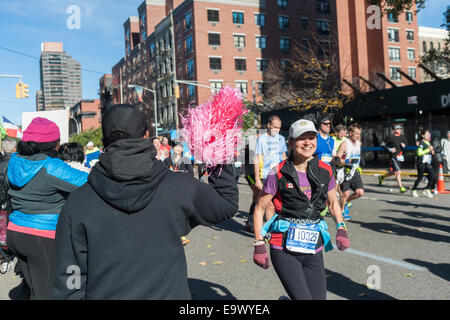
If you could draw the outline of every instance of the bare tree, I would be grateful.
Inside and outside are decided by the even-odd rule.
[[[333,114],[336,109],[342,108],[345,103],[351,99],[353,99],[353,95],[344,93],[341,88],[341,75],[342,67],[339,62],[339,52],[335,40],[330,40],[338,38],[330,36],[326,40],[317,36],[312,38],[311,43],[296,43],[290,53],[290,57],[283,61],[269,60],[268,67],[264,80],[267,85],[265,97],[275,107],[283,105],[290,105],[294,110],[303,111],[310,109],[315,109],[319,110],[323,113]]]

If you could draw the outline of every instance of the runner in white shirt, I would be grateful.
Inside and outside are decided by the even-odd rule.
[[[338,156],[343,167],[338,169],[337,180],[342,192],[342,195],[340,201],[341,206],[344,210],[343,215],[344,219],[348,220],[351,219],[347,203],[353,200],[360,198],[364,193],[363,184],[360,173],[361,144],[360,140],[361,136],[362,127],[357,124],[352,124],[349,128],[349,138],[341,144],[337,156]],[[354,193],[350,195],[352,189]]]

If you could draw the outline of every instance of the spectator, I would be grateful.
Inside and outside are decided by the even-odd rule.
[[[145,138],[148,134],[145,115],[132,105],[117,105],[110,108],[103,116],[102,125],[104,144],[107,151],[101,155],[99,163],[93,168],[85,185],[70,196],[64,208],[57,228],[56,237],[55,275],[53,289],[53,299],[191,299],[188,285],[186,260],[180,238],[197,225],[211,226],[232,217],[238,209],[238,190],[231,166],[222,166],[210,173],[209,184],[200,182],[189,175],[173,173],[160,161],[156,161],[156,150],[150,140]],[[74,265],[80,267],[80,285],[75,287],[66,286],[71,276],[66,269]]]
[[[4,174],[5,174],[8,163],[13,153],[16,152],[17,143],[16,140],[10,138],[6,138],[2,141],[3,153],[4,154],[0,154],[0,181],[3,181]]]
[[[167,137],[163,137],[161,140],[161,149],[164,154],[164,158],[169,158],[169,157],[171,153],[171,149],[172,149],[168,142],[168,138]]]
[[[161,148],[161,143],[159,138],[155,136],[156,137],[152,137],[152,142],[155,148],[157,153],[156,158],[157,159],[163,161],[165,158],[164,153]]]
[[[444,168],[444,173],[449,174],[450,172],[450,129],[449,131],[448,129],[446,139],[445,137],[441,139],[442,151],[444,158],[444,163],[443,170]]]
[[[164,162],[172,171],[177,172],[184,172],[188,173],[193,176],[194,176],[193,168],[190,159],[187,158],[182,156],[183,152],[183,143],[179,143],[174,146],[173,150],[172,155],[165,159],[164,158]]]
[[[441,134],[439,130],[435,130],[431,132],[432,140],[432,145],[434,150],[434,154],[432,156],[432,160],[431,164],[434,170],[435,174],[434,179],[435,177],[435,186],[437,186],[439,176],[438,176],[440,165],[444,165],[444,160],[443,149],[440,142],[440,138]],[[438,191],[436,187],[434,190],[434,194],[438,196]]]
[[[9,161],[7,174],[9,185],[9,191],[13,211],[10,216],[7,233],[7,242],[11,253],[17,256],[26,281],[31,290],[31,299],[50,299],[52,264],[54,253],[56,227],[61,209],[64,205],[68,194],[86,182],[88,174],[74,169],[58,158],[58,151],[60,144],[60,132],[58,127],[53,121],[38,117],[33,119],[23,134],[23,140],[18,143],[18,153],[14,153]]]
[[[89,141],[86,146],[86,161],[85,166],[88,168],[92,168],[98,160],[99,157],[101,153],[99,148],[95,146],[93,142],[91,141]]]
[[[4,139],[2,144],[3,148],[3,154],[0,153],[0,182],[1,184],[0,189],[1,193],[0,212],[0,246],[2,246],[2,255],[5,254],[2,258],[2,262],[1,266],[0,271],[3,274],[7,272],[12,268],[14,264],[12,255],[7,247],[6,240],[6,230],[8,218],[12,210],[8,194],[8,184],[6,178],[6,172],[9,161],[13,153],[16,152],[16,148],[17,144],[16,140],[9,138]]]
[[[60,158],[61,159],[73,168],[81,171],[89,173],[91,170],[83,165],[84,157],[84,151],[82,146],[78,143],[66,143],[60,146],[59,152]]]

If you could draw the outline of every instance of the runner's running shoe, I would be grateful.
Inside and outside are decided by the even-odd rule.
[[[416,198],[420,197],[419,196],[417,192],[417,190],[412,190],[412,196]]]
[[[400,190],[401,194],[402,193],[406,192],[406,188],[405,187],[401,187]]]
[[[349,216],[349,211],[348,204],[345,204],[343,213],[342,214],[344,219],[346,220],[350,220],[351,218],[350,214]]]
[[[433,195],[430,190],[426,189],[423,191],[423,193],[424,195],[429,198],[433,198]]]

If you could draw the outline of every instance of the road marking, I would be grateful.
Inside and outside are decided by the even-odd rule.
[[[417,271],[425,271],[428,269],[421,267],[408,263],[376,255],[353,249],[349,248],[344,251],[344,252],[353,254],[369,258],[383,262],[397,266]],[[338,248],[334,245],[332,246],[336,249]]]

